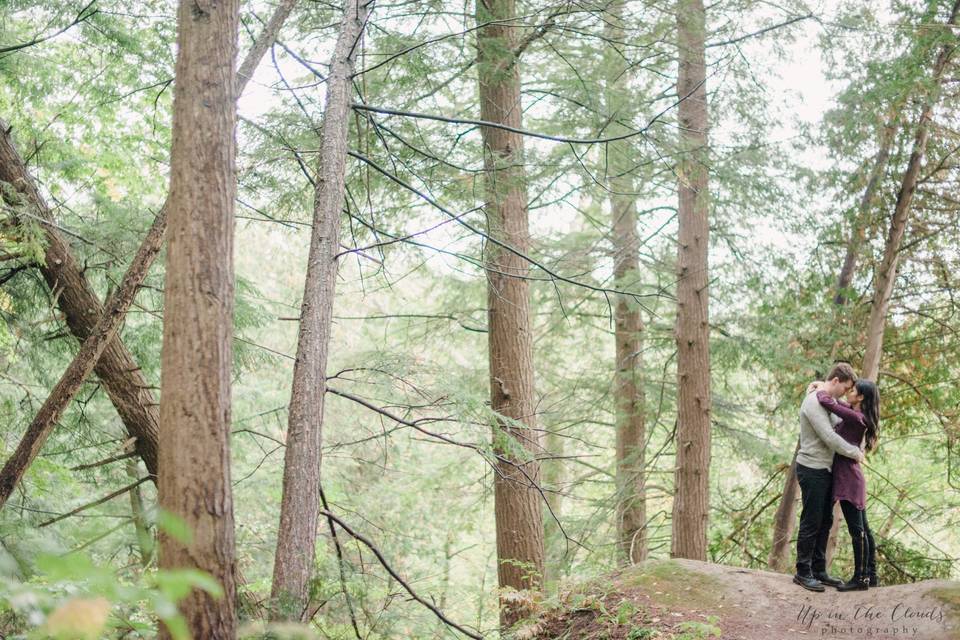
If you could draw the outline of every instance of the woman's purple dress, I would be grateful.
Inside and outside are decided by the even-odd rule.
[[[833,486],[833,501],[847,500],[860,510],[865,510],[866,490],[865,480],[859,461],[835,453],[832,466]],[[853,445],[860,446],[866,430],[866,424],[864,414],[843,403],[839,402],[826,392],[817,391],[817,399],[826,410],[841,418],[841,423],[835,427],[835,431],[845,440]]]

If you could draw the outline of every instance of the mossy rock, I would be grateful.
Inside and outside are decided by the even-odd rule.
[[[934,588],[928,591],[928,595],[936,598],[945,604],[955,616],[960,617],[960,584]]]
[[[673,560],[649,560],[624,571],[617,580],[625,588],[639,588],[659,602],[669,606],[682,606],[688,608],[713,608],[722,603],[724,590],[719,580],[712,576],[693,571]]]

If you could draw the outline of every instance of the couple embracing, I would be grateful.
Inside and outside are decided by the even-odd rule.
[[[796,460],[796,474],[802,497],[802,509],[797,539],[796,574],[792,581],[808,590],[822,592],[826,585],[836,587],[838,591],[864,590],[877,585],[876,562],[874,541],[866,516],[866,483],[861,466],[866,452],[874,450],[877,446],[879,418],[879,397],[876,385],[867,379],[858,380],[850,364],[838,362],[829,373],[825,382],[814,382],[809,386],[800,411],[800,442]],[[847,583],[831,576],[826,571],[826,547],[833,520],[833,504],[839,501],[852,540],[855,569],[853,577]]]

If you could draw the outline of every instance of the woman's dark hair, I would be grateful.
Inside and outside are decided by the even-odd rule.
[[[865,415],[866,429],[866,452],[872,451],[876,448],[878,441],[878,436],[880,412],[880,404],[879,393],[876,384],[866,379],[860,379],[854,384],[858,394],[864,396],[860,406],[861,412]]]

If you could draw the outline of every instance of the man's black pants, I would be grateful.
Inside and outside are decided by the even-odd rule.
[[[797,557],[796,566],[797,574],[801,576],[809,576],[813,574],[826,571],[826,546],[833,521],[832,474],[829,469],[813,469],[797,463],[796,468],[797,479],[801,490],[802,508],[797,539]]]

